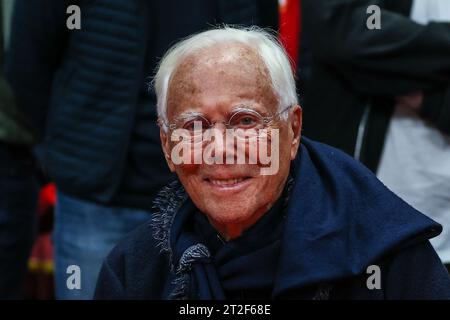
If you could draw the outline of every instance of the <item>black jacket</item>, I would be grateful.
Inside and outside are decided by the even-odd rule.
[[[408,18],[412,2],[408,0],[387,1],[383,0],[303,0],[303,37],[307,39],[308,45],[312,53],[311,73],[307,80],[304,104],[304,133],[309,137],[337,147],[356,157],[374,171],[377,168],[390,118],[393,111],[395,96],[420,91],[425,92],[425,99],[420,114],[443,132],[450,135],[450,23],[431,23],[427,25],[420,25]],[[368,5],[378,4],[381,9],[381,29],[369,30],[365,25],[369,16],[366,12]]]

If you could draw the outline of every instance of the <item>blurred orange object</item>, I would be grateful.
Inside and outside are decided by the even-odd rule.
[[[56,188],[54,184],[50,183],[41,188],[41,189],[38,202],[38,211],[39,215],[41,215],[45,214],[48,210],[52,210],[55,205],[56,201]]]
[[[26,295],[27,299],[37,299],[41,300],[54,298],[54,292],[53,273],[54,269],[53,258],[53,245],[51,239],[51,232],[53,228],[53,214],[56,201],[56,189],[54,184],[48,184],[41,188],[37,209],[39,217],[38,221],[38,234],[29,259],[28,266],[29,271],[27,279],[26,290]]]
[[[301,5],[300,0],[279,0],[279,22],[280,41],[284,46],[291,60],[292,66],[295,72],[298,61],[299,49],[300,45],[301,25]]]

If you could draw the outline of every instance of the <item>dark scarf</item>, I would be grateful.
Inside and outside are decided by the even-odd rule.
[[[227,243],[218,243],[216,233],[195,207],[178,181],[163,190],[155,205],[158,210],[153,221],[154,236],[163,252],[168,254],[175,279],[168,298],[179,299],[222,299],[239,296],[239,292],[262,291],[270,298],[290,297],[306,299],[329,299],[333,282],[361,275],[368,267],[384,256],[411,244],[423,241],[439,234],[441,230],[440,226],[402,201],[385,187],[369,170],[338,150],[302,138],[302,142],[298,157],[292,164],[291,173],[294,181],[286,210],[282,201],[278,201],[270,211],[240,237]]]
[[[247,230],[238,238],[227,242],[223,240],[204,215],[194,205],[190,199],[186,199],[179,208],[172,225],[170,238],[173,262],[176,270],[175,288],[171,294],[170,299],[215,299],[238,298],[270,298],[276,272],[277,257],[280,250],[284,216],[289,190],[293,180],[289,179],[282,195],[271,208],[258,222]],[[174,183],[171,188],[182,188],[178,183]]]

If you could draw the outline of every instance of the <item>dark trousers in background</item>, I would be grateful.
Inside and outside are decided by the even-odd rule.
[[[23,297],[23,284],[26,274],[28,257],[33,244],[37,225],[37,211],[38,183],[31,155],[28,149],[24,147],[13,147],[6,144],[0,143],[0,299],[19,299]]]

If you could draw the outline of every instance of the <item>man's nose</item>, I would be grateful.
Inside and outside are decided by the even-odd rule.
[[[211,126],[211,129],[215,129],[219,130],[223,133],[226,132],[227,126],[225,122],[223,121],[218,121],[214,122]]]
[[[211,134],[210,141],[212,149],[211,156],[217,159],[221,159],[225,162],[222,163],[228,163],[227,158],[231,158],[228,160],[234,160],[234,154],[235,148],[234,139],[227,139],[226,129],[227,129],[226,125],[222,122],[218,123],[215,123],[211,130]]]

